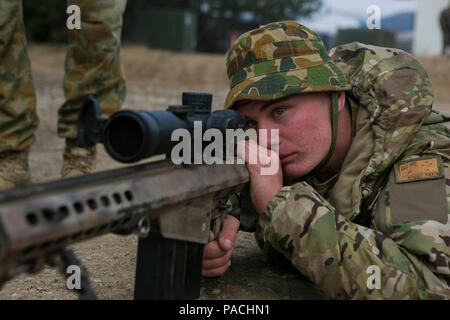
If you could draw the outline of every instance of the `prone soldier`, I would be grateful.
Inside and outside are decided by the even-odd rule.
[[[448,299],[450,295],[450,235],[448,197],[450,190],[450,149],[449,118],[432,108],[434,98],[427,73],[416,59],[402,50],[367,45],[356,42],[339,46],[327,52],[320,38],[308,28],[295,22],[285,21],[269,24],[241,35],[228,51],[227,70],[231,85],[224,107],[236,109],[246,116],[249,127],[260,129],[279,129],[278,153],[269,147],[267,158],[255,164],[246,163],[250,174],[250,191],[237,194],[230,199],[232,205],[217,241],[212,238],[205,248],[202,272],[204,276],[219,276],[227,270],[231,262],[232,245],[240,225],[239,217],[253,210],[257,216],[256,238],[260,247],[270,252],[274,250],[289,260],[301,273],[309,278],[324,297],[338,299]],[[269,161],[278,161],[279,169],[276,175],[261,175],[261,168]],[[370,282],[371,270],[379,270],[379,283],[374,286]],[[246,152],[257,152],[258,145],[245,142]]]

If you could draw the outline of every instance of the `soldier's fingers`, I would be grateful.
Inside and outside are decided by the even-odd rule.
[[[217,277],[223,275],[231,265],[231,260],[229,263],[225,265],[218,268],[212,269],[202,269],[202,275],[206,277]]]
[[[217,241],[214,241],[207,244],[204,249],[204,260],[209,259],[213,259],[222,257],[226,255],[228,251],[229,250],[223,250],[220,246]]]
[[[236,155],[238,158],[242,160],[246,163],[248,163],[249,156],[248,143],[247,141],[243,140],[237,142]]]
[[[205,270],[209,270],[216,269],[229,264],[231,257],[231,252],[230,250],[227,254],[221,257],[214,259],[207,259],[203,261],[202,268]]]
[[[225,250],[229,250],[233,247],[232,246],[236,239],[238,230],[239,230],[240,222],[238,219],[232,216],[228,215],[224,215],[223,220],[223,227],[221,232],[219,236],[219,243],[222,249]]]
[[[245,157],[244,159],[247,165],[257,165],[259,160],[258,159],[258,154],[259,146],[255,140],[245,140],[247,141],[243,141],[239,142],[244,144],[242,145],[241,146],[241,154],[240,152],[241,157]]]

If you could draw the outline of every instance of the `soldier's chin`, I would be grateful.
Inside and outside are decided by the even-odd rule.
[[[283,176],[289,180],[297,179],[302,177],[308,174],[313,169],[306,167],[302,166],[295,163],[287,163],[283,165],[282,164]]]

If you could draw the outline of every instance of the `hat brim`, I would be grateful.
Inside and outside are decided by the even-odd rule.
[[[328,63],[323,64],[304,68],[291,69],[283,72],[277,72],[249,78],[242,81],[234,85],[231,89],[225,101],[224,109],[230,109],[237,101],[244,100],[267,101],[279,99],[294,94],[308,92],[341,91],[351,90],[351,86],[343,73],[334,64]]]

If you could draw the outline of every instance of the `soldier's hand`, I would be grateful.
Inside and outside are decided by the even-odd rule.
[[[204,251],[202,267],[202,275],[208,277],[216,277],[224,274],[231,264],[231,255],[233,250],[232,246],[236,239],[237,233],[239,229],[239,220],[232,216],[224,215],[223,218],[223,226],[217,240],[214,239],[214,235],[212,231],[210,232],[209,243],[205,246]]]
[[[270,201],[279,191],[283,186],[283,175],[279,157],[279,155],[274,151],[257,144],[255,141],[250,140],[248,141],[240,141],[238,144],[238,155],[242,158],[245,151],[245,160],[250,176],[250,196],[253,204],[257,212],[261,214],[265,211]],[[257,159],[256,163],[252,163],[252,159]]]

